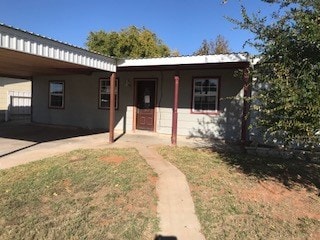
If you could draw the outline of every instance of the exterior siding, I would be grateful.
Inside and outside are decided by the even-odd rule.
[[[227,140],[236,141],[240,140],[241,127],[242,103],[240,98],[243,94],[243,84],[242,79],[236,78],[232,69],[210,69],[208,70],[188,70],[180,71],[179,98],[178,121],[178,135],[191,136],[202,136],[207,137],[222,138]],[[133,105],[134,79],[156,79],[158,87],[157,90],[157,102],[158,106],[156,109],[156,131],[160,133],[171,134],[172,115],[174,71],[143,71],[135,72],[131,71],[129,72],[119,72],[119,78],[130,83],[130,87],[126,86],[126,89],[131,89],[131,91],[126,90],[126,93],[120,92],[121,101],[125,100],[129,106]],[[192,82],[194,77],[221,77],[220,88],[220,109],[221,113],[217,115],[197,114],[191,112],[192,99]],[[132,119],[133,115],[132,106],[126,112],[126,116],[130,116],[126,124],[126,130],[132,130]],[[236,97],[233,99],[226,99],[230,97]]]
[[[5,119],[5,111],[7,111],[9,103],[8,100],[8,95],[9,91],[28,93],[31,93],[31,81],[23,79],[19,79],[7,78],[1,77],[0,80],[0,121],[4,121]]]
[[[98,90],[99,78],[106,77],[101,74],[94,74],[92,75],[52,76],[42,77],[35,77],[33,80],[33,91],[34,95],[33,104],[33,115],[32,120],[35,122],[40,123],[64,125],[80,127],[92,129],[106,129],[108,125],[108,110],[98,109]],[[64,109],[55,109],[49,108],[49,97],[48,93],[49,89],[49,81],[64,81],[65,85],[64,105]]]
[[[109,126],[109,110],[105,109],[99,109],[98,106],[99,79],[109,77],[111,73],[95,73],[91,75],[79,75],[57,76],[49,76],[35,77],[33,80],[33,89],[34,93],[33,104],[33,112],[32,121],[38,123],[53,124],[71,126],[93,129],[99,129],[108,130]],[[131,90],[125,88],[123,80],[118,78],[119,89],[120,93],[118,106],[116,113],[116,129],[121,130],[132,129],[132,98],[126,97],[124,98],[120,96],[128,96],[131,94]],[[65,101],[63,109],[55,109],[49,108],[49,97],[48,93],[49,89],[49,81],[64,81],[65,85]]]
[[[242,79],[234,77],[234,70],[230,69],[208,69],[204,70],[186,70],[180,71],[178,122],[178,135],[191,136],[200,136],[222,138],[235,141],[240,140],[241,126],[242,102],[240,99],[227,99],[228,97],[237,96],[238,97],[243,95],[242,89],[243,85]],[[33,121],[41,123],[67,125],[95,129],[104,129],[108,130],[109,122],[109,110],[98,109],[98,88],[99,78],[104,77],[108,77],[111,73],[95,73],[91,75],[77,75],[53,77],[35,77],[33,81],[34,100],[33,103]],[[116,111],[116,130],[125,132],[133,130],[134,104],[134,82],[138,79],[155,79],[157,84],[156,130],[158,133],[171,134],[174,74],[174,71],[121,71],[116,74],[119,82],[119,107]],[[220,109],[221,113],[216,115],[200,114],[191,113],[192,83],[194,77],[220,77]],[[65,109],[48,109],[48,84],[50,80],[61,80],[65,81]]]

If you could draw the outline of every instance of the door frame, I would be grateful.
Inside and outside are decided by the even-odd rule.
[[[154,125],[152,132],[156,132],[157,127],[156,122],[157,124],[157,113],[156,109],[158,108],[158,97],[157,99],[158,88],[157,83],[158,85],[158,79],[156,78],[134,78],[133,81],[134,81],[133,96],[133,119],[132,130],[135,131],[137,130],[137,88],[138,82],[150,81],[154,82],[155,86],[154,103],[154,122],[153,127]],[[148,131],[147,129],[146,131]]]

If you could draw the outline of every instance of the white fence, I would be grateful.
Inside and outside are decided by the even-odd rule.
[[[7,108],[5,119],[6,121],[20,119],[26,119],[30,118],[31,112],[31,92],[23,92],[9,91],[8,94],[8,110]]]

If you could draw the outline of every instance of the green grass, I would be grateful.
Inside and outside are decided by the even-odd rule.
[[[271,161],[267,159],[256,158],[240,154],[221,154],[202,149],[178,148],[164,147],[159,149],[160,153],[168,160],[180,169],[187,177],[195,204],[196,212],[201,224],[203,232],[207,240],[214,239],[320,239],[320,198],[318,194],[319,188],[320,166],[304,163],[305,167],[295,162],[287,162],[279,159]]]
[[[134,149],[107,149],[105,150],[79,150],[71,152],[65,155],[51,158],[6,170],[0,170],[0,239],[153,239],[154,235],[158,230],[158,221],[156,213],[156,195],[154,183],[150,180],[156,176],[151,169]],[[120,160],[112,163],[112,159]]]

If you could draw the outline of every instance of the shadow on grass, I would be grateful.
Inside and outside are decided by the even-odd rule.
[[[311,191],[317,191],[320,197],[320,164],[313,163],[296,159],[286,159],[272,158],[258,157],[249,155],[242,153],[219,153],[223,161],[232,166],[235,167],[247,175],[255,177],[259,179],[268,179],[273,178],[284,184],[287,188],[292,189],[296,185],[302,186]]]

